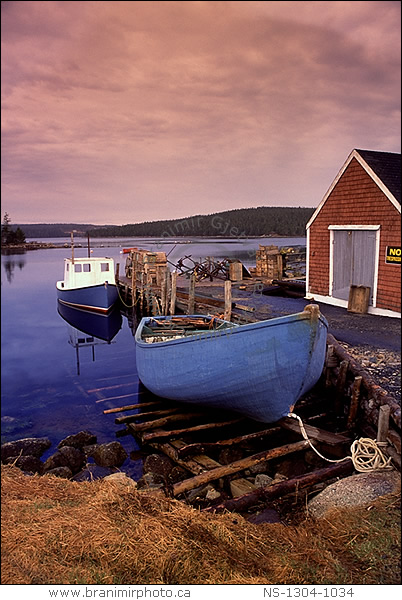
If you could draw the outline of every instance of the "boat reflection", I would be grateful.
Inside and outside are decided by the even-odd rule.
[[[80,372],[79,349],[83,347],[92,347],[92,360],[95,361],[95,345],[104,344],[110,344],[121,328],[122,324],[122,317],[119,308],[115,308],[108,314],[99,314],[67,306],[58,299],[58,313],[69,326],[69,336],[68,343],[74,347],[76,351],[77,373],[79,376]]]

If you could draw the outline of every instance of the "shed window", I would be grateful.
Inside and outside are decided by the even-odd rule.
[[[110,271],[109,270],[109,263],[101,263],[101,271],[104,272]]]

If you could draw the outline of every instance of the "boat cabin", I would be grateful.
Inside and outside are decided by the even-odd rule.
[[[85,258],[65,259],[64,264],[64,281],[60,283],[61,287],[67,289],[83,287],[87,287],[93,285],[99,285],[104,283],[115,284],[114,261],[112,258],[98,257]]]

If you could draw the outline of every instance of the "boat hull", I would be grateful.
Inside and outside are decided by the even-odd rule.
[[[143,384],[154,394],[168,399],[199,404],[204,407],[235,411],[258,421],[269,423],[276,421],[290,413],[298,399],[315,385],[321,375],[324,365],[328,324],[323,316],[316,309],[288,316],[217,331],[207,331],[189,337],[149,344],[141,339],[142,329],[150,319],[143,318],[136,332],[136,359],[138,375]]]
[[[103,314],[110,312],[118,299],[118,290],[116,285],[105,282],[97,285],[74,288],[69,289],[62,287],[62,282],[57,282],[56,286],[57,290],[57,297],[60,302],[66,306],[85,310]]]
[[[108,313],[104,314],[71,307],[58,301],[58,312],[63,319],[70,325],[79,331],[85,334],[110,343],[121,328],[122,324],[122,318],[120,310],[117,306],[112,308]]]

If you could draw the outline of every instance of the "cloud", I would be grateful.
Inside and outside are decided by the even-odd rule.
[[[76,221],[103,223],[132,222],[258,205],[317,205],[352,148],[400,151],[399,105],[399,2],[90,2],[6,2],[2,10],[3,128],[3,198],[13,221]]]

